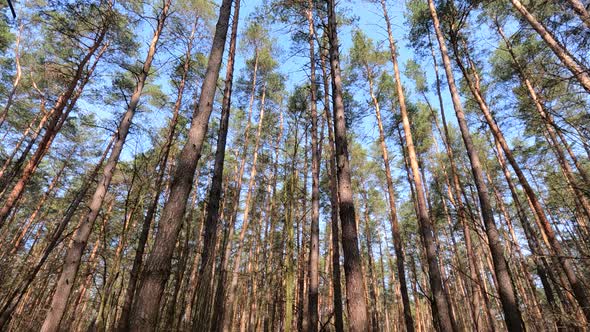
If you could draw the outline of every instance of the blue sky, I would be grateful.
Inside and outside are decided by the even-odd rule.
[[[337,4],[338,10],[358,18],[353,25],[339,27],[339,41],[341,45],[341,55],[345,59],[351,46],[351,35],[354,28],[360,29],[377,44],[381,43],[386,48],[387,34],[382,16],[380,4],[359,0],[342,0]],[[291,36],[286,28],[277,24],[271,27],[271,33],[276,39],[282,52],[280,62],[279,71],[287,77],[286,88],[291,92],[296,85],[305,84],[308,78],[307,70],[308,56],[308,50],[303,48],[300,54],[295,54],[291,46]],[[404,1],[388,1],[389,14],[397,44],[402,75],[407,60],[413,58],[413,50],[408,47],[406,37],[410,27],[405,27],[404,8]],[[162,127],[170,115],[170,110],[163,109],[159,114],[138,114],[135,120],[136,124],[141,125],[146,129]],[[360,138],[364,144],[370,144],[378,136],[374,124],[374,118],[370,112],[357,127],[357,132],[363,134]],[[239,40],[252,13],[256,12],[262,1],[248,0],[241,0],[239,32]],[[123,157],[125,159],[131,158],[136,149],[140,151],[149,148],[149,141],[145,141],[146,135],[138,133],[129,137]],[[168,84],[168,72],[173,62],[168,61],[160,69],[160,77],[155,83],[161,85],[164,91],[173,101],[175,92]],[[141,40],[142,48],[137,54],[138,59],[143,60],[147,48],[147,44],[151,37],[152,29],[144,23],[139,34]],[[454,123],[455,119],[446,88],[443,85],[443,92],[448,121]],[[113,114],[122,114],[123,109],[102,110],[94,110],[102,118],[113,119]],[[238,49],[234,79],[236,79],[245,62],[244,53]],[[431,67],[430,59],[426,59],[424,66],[430,85],[434,80]],[[364,103],[366,99],[366,91],[354,91],[357,100]],[[409,80],[402,76],[402,80],[406,88],[412,88]],[[164,51],[156,57],[164,59],[170,56]],[[82,99],[80,104],[84,108],[93,109],[93,105],[86,105]],[[215,1],[215,19],[218,14],[218,1]],[[154,66],[162,65],[161,61],[155,60]],[[224,77],[225,69],[221,68],[220,77]],[[392,65],[388,62],[387,67],[392,71]],[[434,103],[436,96],[430,95],[431,99]],[[185,101],[191,97],[186,95]],[[410,96],[412,91],[406,91]]]

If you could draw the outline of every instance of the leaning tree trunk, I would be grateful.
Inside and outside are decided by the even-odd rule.
[[[588,93],[590,93],[590,75],[587,68],[584,68],[554,36],[541,22],[537,20],[535,16],[531,13],[528,10],[519,0],[511,0],[514,7],[540,36],[554,53],[574,76]],[[577,2],[577,0],[568,0],[571,2]]]
[[[186,48],[185,57],[180,80],[177,91],[177,95],[165,142],[162,148],[154,190],[154,195],[143,220],[141,230],[137,242],[137,246],[125,294],[123,305],[117,327],[118,331],[127,331],[129,328],[129,321],[131,308],[138,280],[139,273],[143,262],[143,257],[151,226],[156,213],[162,190],[166,167],[168,163],[170,152],[176,133],[176,128],[182,103],[187,76],[188,78],[191,62],[191,52],[199,17],[196,17],[192,27],[192,30]]]
[[[59,243],[64,230],[68,225],[97,175],[112,146],[114,138],[109,143],[94,169],[85,178],[81,187],[76,194],[74,199],[65,211],[64,216],[51,234],[49,242],[40,258],[33,268],[19,286],[15,287],[14,291],[7,297],[13,300],[6,302],[4,306],[0,309],[0,329],[10,322],[12,314],[29,289],[30,286],[53,250]]]
[[[256,90],[259,54],[257,49],[255,49],[254,61],[252,79],[250,90],[249,109],[244,130],[244,138],[240,163],[236,173],[235,186],[233,198],[231,205],[233,210],[230,216],[229,221],[228,228],[230,228],[228,236],[224,236],[223,245],[224,249],[221,256],[220,273],[217,283],[217,288],[214,303],[214,309],[212,315],[212,325],[211,330],[216,331],[222,331],[226,316],[225,307],[225,297],[227,293],[224,286],[226,282],[227,267],[229,263],[229,256],[231,249],[231,239],[233,235],[235,222],[237,218],[243,178],[250,139],[250,133],[251,121]]]
[[[453,104],[465,146],[470,160],[472,173],[476,186],[482,215],[494,266],[494,270],[498,281],[497,285],[501,300],[507,326],[510,331],[523,331],[522,319],[515,292],[512,283],[507,263],[503,254],[503,246],[500,240],[499,233],[493,217],[492,208],[479,157],[473,143],[465,117],[452,71],[451,64],[446,45],[440,26],[439,20],[433,0],[428,0],[429,8],[441,53]]]
[[[130,331],[151,331],[157,329],[157,318],[162,294],[170,273],[172,256],[187,204],[187,200],[191,190],[195,170],[200,157],[207,130],[215,96],[216,85],[221,65],[227,34],[231,9],[231,0],[223,0],[221,7],[204,80],[201,89],[201,93],[198,104],[198,112],[195,112],[188,135],[188,140],[179,155],[170,187],[169,198],[164,207],[156,236],[152,253],[147,259],[145,269],[142,274],[143,282],[137,294],[137,300],[133,306]]]
[[[488,298],[482,295],[480,282],[477,281],[481,278],[481,273],[479,273],[475,258],[471,237],[471,231],[467,223],[467,215],[468,202],[463,202],[462,195],[462,185],[459,177],[452,146],[450,143],[451,139],[449,133],[442,96],[440,78],[438,72],[438,66],[435,54],[435,50],[432,44],[431,37],[429,31],[429,45],[435,73],[435,83],[436,91],[439,103],[441,119],[443,127],[441,134],[441,129],[435,119],[435,123],[443,142],[448,157],[450,174],[454,191],[449,188],[449,198],[451,202],[456,208],[459,222],[463,230],[468,261],[471,296],[470,303],[473,309],[473,315],[477,316],[474,320],[475,325],[484,327],[485,321],[482,315],[477,315],[476,310],[480,307],[482,298],[486,303]],[[494,326],[489,310],[485,311],[491,328]]]
[[[102,176],[90,202],[88,215],[74,234],[71,245],[67,250],[64,265],[58,280],[56,291],[53,296],[51,307],[44,321],[41,331],[46,332],[57,331],[65,311],[68,300],[75,281],[85,247],[106,195],[127,136],[140,99],[143,88],[147,79],[156,50],[157,43],[162,31],[170,6],[171,0],[168,0],[164,5],[148,51],[146,59],[133,94],[130,100],[127,110],[122,119],[117,130],[117,134],[111,154],[104,168]]]
[[[224,320],[224,331],[232,331],[233,314],[237,302],[235,296],[238,284],[239,270],[242,252],[244,247],[244,239],[249,226],[250,216],[250,210],[252,207],[252,197],[256,180],[258,152],[260,145],[264,116],[266,87],[265,84],[262,88],[261,106],[257,131],[256,135],[249,181],[244,210],[242,224],[237,246],[237,251],[234,258],[234,265],[232,271],[232,277],[228,292],[227,307],[227,313]]]
[[[219,209],[221,197],[223,180],[223,172],[231,103],[233,76],[237,38],[237,33],[239,18],[240,0],[235,0],[235,9],[233,14],[228,61],[226,70],[225,85],[222,103],[221,116],[215,155],[214,167],[206,214],[203,239],[204,242],[200,266],[197,278],[197,310],[196,321],[205,329],[209,328],[213,295],[211,279],[216,255],[217,230],[219,221]]]
[[[45,133],[38,145],[37,149],[25,166],[19,179],[5,200],[4,205],[0,210],[0,227],[1,229],[10,213],[22,195],[26,187],[41,161],[51,146],[55,137],[59,131],[69,112],[73,108],[73,104],[81,92],[81,90],[85,84],[79,84],[85,74],[86,68],[91,59],[103,44],[108,28],[104,25],[80,62],[77,64],[76,71],[65,90],[58,98],[50,113],[52,118],[47,125]],[[97,54],[96,61],[100,58]],[[79,85],[78,92],[75,88]],[[90,76],[86,75],[86,81]]]
[[[547,217],[537,196],[511,152],[503,135],[499,128],[495,122],[481,95],[477,94],[476,97],[482,111],[495,138],[502,148],[510,164],[514,170],[532,206],[534,211],[540,222],[542,231],[547,237],[552,249],[555,253],[560,264],[571,287],[574,296],[582,309],[587,321],[590,321],[590,301],[586,289],[578,278],[573,267],[571,260],[568,255],[564,252]],[[519,65],[507,39],[504,36],[501,29],[497,26],[499,32],[507,43],[508,50],[516,66],[518,72],[540,116],[546,121],[548,115],[537,94],[532,85],[525,74],[524,69]],[[554,144],[557,143],[553,127],[547,124],[546,128],[549,135]],[[469,84],[474,91],[474,96],[478,91],[478,79],[475,75],[475,84]],[[562,154],[557,157],[565,160]]]

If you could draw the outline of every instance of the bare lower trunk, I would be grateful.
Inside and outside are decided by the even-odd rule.
[[[326,119],[328,134],[328,150],[329,156],[327,162],[327,166],[330,190],[330,195],[331,217],[330,221],[331,227],[331,241],[332,253],[331,257],[332,273],[331,277],[334,323],[336,332],[340,332],[344,331],[342,299],[340,262],[339,225],[338,186],[336,177],[337,171],[335,153],[333,129],[329,106],[329,80],[326,62],[328,60],[328,51],[325,44],[326,39],[322,38],[324,46],[320,58],[321,62],[324,91],[324,115]]]
[[[68,165],[67,159],[63,163],[60,169],[57,173],[53,178],[47,189],[39,201],[37,205],[31,214],[28,218],[20,233],[16,238],[13,243],[10,253],[11,257],[16,254],[23,240],[29,229],[36,219],[37,216],[51,195],[56,186],[61,179],[61,177],[65,169]],[[69,158],[73,155],[74,151],[71,151]]]
[[[222,245],[222,249],[220,258],[219,271],[213,307],[213,311],[211,321],[211,331],[215,332],[219,331],[223,331],[223,322],[225,318],[224,303],[226,291],[224,287],[226,283],[227,268],[229,264],[229,259],[231,248],[231,238],[233,238],[234,230],[233,218],[225,227]]]
[[[318,116],[317,107],[315,61],[315,48],[313,10],[313,4],[312,0],[308,0],[307,5],[306,14],[309,25],[309,36],[308,36],[310,51],[310,96],[311,120],[312,124],[311,133],[311,139],[312,163],[311,167],[312,175],[312,192],[311,199],[312,209],[311,213],[309,267],[309,282],[308,286],[309,294],[309,314],[308,331],[318,331],[319,325],[319,219],[319,213],[320,193],[319,189],[320,171],[320,146],[321,142],[318,142]]]
[[[35,266],[28,274],[21,284],[15,289],[9,298],[14,299],[11,301],[7,301],[0,311],[0,329],[10,321],[13,311],[20,302],[44,264],[55,247],[59,244],[62,235],[64,231],[74,215],[80,204],[85,197],[93,181],[97,175],[112,146],[113,138],[108,145],[99,161],[92,172],[85,178],[82,186],[76,195],[74,199],[65,212],[63,217],[51,234],[49,242]]]
[[[373,90],[373,78],[369,75],[370,94],[373,101],[379,132],[379,138],[386,178],[389,207],[389,214],[393,241],[395,253],[397,258],[396,262],[397,274],[400,285],[400,291],[402,300],[401,307],[403,311],[406,331],[411,332],[414,330],[414,324],[412,316],[405,275],[405,256],[397,215],[397,210],[395,200],[395,194],[389,159],[389,155],[385,139],[385,133],[381,115],[380,106],[378,100],[375,96]],[[384,1],[382,1],[385,16],[388,22],[385,6]]]
[[[368,330],[367,304],[364,295],[365,291],[362,270],[362,259],[359,251],[357,229],[355,223],[355,207],[353,206],[351,176],[345,120],[345,113],[342,92],[342,83],[340,71],[340,60],[335,8],[335,0],[328,0],[328,20],[330,51],[330,59],[332,82],[332,90],[334,121],[334,127],[337,167],[339,202],[339,211],[342,228],[342,241],[346,282],[346,292],[348,316],[348,327],[351,332],[364,332]]]
[[[143,257],[152,222],[155,216],[162,190],[166,168],[168,164],[169,155],[175,134],[180,109],[182,101],[183,92],[189,64],[186,60],[182,77],[179,85],[178,94],[175,104],[172,118],[169,125],[168,134],[161,153],[161,157],[154,190],[154,196],[143,219],[142,226],[139,236],[134,258],[127,286],[123,305],[117,329],[120,331],[126,331],[129,327],[129,317],[135,291],[137,285],[139,272],[143,262]],[[190,58],[190,45],[188,49],[187,59]]]
[[[365,180],[361,178],[362,186],[362,196],[364,203],[364,226],[363,224],[365,239],[365,243],[367,250],[367,261],[369,297],[370,319],[370,331],[376,332],[380,330],[379,325],[378,304],[378,292],[375,279],[373,255],[372,252],[373,248],[371,235],[370,216],[371,213],[369,203],[369,199],[366,188]]]
[[[572,288],[573,293],[584,313],[588,321],[590,321],[590,301],[586,293],[586,289],[576,275],[571,261],[563,251],[560,244],[555,235],[553,228],[550,224],[536,194],[512,154],[500,130],[491,115],[482,97],[478,93],[478,77],[475,75],[475,83],[471,83],[470,86],[472,88],[488,124],[498,142],[515,172],[519,181],[523,187],[528,198],[532,204],[533,210],[539,219],[543,231],[549,239],[552,248],[555,252],[569,282]],[[539,114],[543,117],[547,117],[547,114],[530,82],[527,80],[523,70],[518,66],[519,72],[536,107]],[[555,135],[550,126],[547,126],[548,132],[553,135],[555,141]]]

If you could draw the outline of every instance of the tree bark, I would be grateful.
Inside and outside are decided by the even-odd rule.
[[[330,48],[329,49],[332,83],[332,96],[334,119],[334,127],[337,167],[339,203],[339,211],[342,228],[342,242],[344,257],[344,265],[346,281],[346,291],[348,318],[348,327],[350,332],[366,332],[368,328],[367,305],[364,295],[365,291],[362,270],[362,260],[358,245],[358,236],[355,221],[355,208],[353,204],[352,194],[351,177],[345,119],[344,105],[342,94],[342,83],[340,70],[339,47],[337,35],[337,26],[334,0],[328,0],[328,23]]]
[[[397,258],[396,263],[398,279],[400,284],[400,291],[402,300],[401,307],[403,311],[405,327],[407,332],[412,332],[414,329],[414,324],[412,316],[405,273],[405,255],[399,225],[395,200],[395,190],[394,190],[388,151],[385,139],[385,132],[381,116],[380,105],[374,93],[373,80],[372,74],[368,73],[369,86],[370,90],[370,95],[375,108],[375,113],[379,131],[379,138],[382,158],[386,176],[387,192],[389,207],[389,214],[393,241],[395,253]],[[388,26],[388,31],[390,34],[390,25],[384,0],[381,1],[386,22]]]
[[[237,246],[238,246],[236,254],[234,258],[234,262],[231,282],[229,286],[228,297],[226,305],[228,314],[225,316],[224,325],[224,331],[232,331],[232,320],[234,309],[236,305],[235,296],[236,290],[238,285],[239,269],[241,261],[241,257],[244,247],[244,239],[249,226],[250,216],[250,210],[252,207],[252,196],[253,194],[257,171],[257,166],[258,152],[260,145],[262,131],[262,127],[264,118],[265,104],[266,86],[263,86],[262,90],[261,105],[253,155],[247,194],[246,195],[245,207],[243,213],[243,219],[241,229]]]
[[[172,177],[169,197],[163,209],[158,231],[155,237],[154,249],[146,261],[146,267],[142,274],[143,278],[142,284],[137,294],[137,301],[133,304],[130,331],[151,331],[157,328],[158,310],[164,287],[169,277],[171,266],[171,260],[174,248],[181,226],[191,188],[196,167],[201,155],[201,151],[207,131],[215,94],[216,85],[221,65],[227,34],[231,9],[232,0],[223,0],[214,36],[206,72],[201,89],[201,93],[198,104],[198,111],[193,116],[187,142],[179,154],[176,168]]]
[[[329,58],[326,42],[326,38],[322,38],[324,43],[320,59],[321,63],[324,89],[324,115],[326,119],[328,134],[328,148],[329,158],[327,161],[327,166],[330,190],[330,197],[331,217],[330,221],[331,227],[331,237],[332,253],[331,257],[332,273],[332,297],[333,303],[334,323],[336,332],[340,332],[344,331],[341,284],[340,259],[339,228],[339,216],[338,195],[337,172],[334,142],[334,135],[329,106],[329,80],[326,62]]]
[[[182,73],[177,92],[177,97],[173,109],[173,115],[169,124],[168,134],[162,148],[154,190],[154,195],[151,203],[142,222],[142,227],[137,242],[137,246],[125,294],[123,305],[117,328],[120,332],[129,330],[129,323],[130,313],[138,280],[140,270],[143,263],[143,257],[152,222],[155,216],[162,191],[165,173],[166,168],[168,164],[169,156],[175,135],[186,82],[186,79],[189,74],[192,44],[197,26],[198,16],[194,22],[192,31],[187,46]]]
[[[231,248],[231,239],[233,235],[235,222],[237,218],[243,178],[249,145],[251,121],[256,90],[259,54],[257,47],[254,52],[254,61],[252,79],[250,90],[249,109],[247,117],[247,122],[244,131],[244,140],[243,144],[240,164],[236,174],[236,179],[235,192],[233,196],[232,205],[233,212],[230,217],[229,225],[230,231],[227,238],[224,238],[224,252],[222,256],[221,272],[218,280],[212,322],[212,330],[217,331],[223,331],[223,325],[227,317],[225,310],[225,297],[227,293],[225,289],[227,269],[229,262],[229,256]]]
[[[568,0],[569,3],[572,8],[588,28],[590,28],[590,14],[582,2],[583,1],[577,0]]]
[[[232,20],[232,27],[230,39],[229,52],[225,81],[225,85],[222,103],[221,116],[215,155],[215,159],[211,186],[209,194],[208,201],[203,238],[203,250],[201,256],[201,262],[197,278],[197,314],[195,318],[203,329],[208,329],[210,323],[211,309],[211,299],[213,299],[213,294],[212,283],[209,282],[212,276],[213,268],[216,254],[215,247],[217,240],[217,231],[219,220],[219,209],[221,198],[226,145],[231,107],[231,100],[236,47],[239,18],[240,0],[235,0],[235,7]]]
[[[375,278],[374,268],[373,266],[374,262],[372,250],[372,242],[370,222],[370,215],[371,213],[369,203],[369,199],[366,188],[365,180],[361,178],[362,184],[362,196],[364,203],[364,223],[363,227],[364,229],[365,243],[367,250],[367,264],[369,284],[369,289],[370,325],[370,331],[376,332],[380,331],[379,325],[378,304],[378,293]]]
[[[82,186],[75,195],[75,198],[65,211],[64,216],[60,222],[52,233],[48,244],[44,250],[41,257],[23,281],[22,284],[15,288],[8,298],[15,299],[11,301],[7,301],[0,311],[0,329],[10,322],[14,310],[21,301],[32,283],[53,250],[60,242],[63,232],[71,220],[80,204],[85,197],[93,181],[96,177],[114,142],[114,136],[106,148],[98,163],[84,180]]]
[[[31,214],[27,219],[26,223],[22,227],[22,229],[18,236],[14,239],[12,247],[10,251],[10,257],[16,254],[23,240],[29,229],[35,220],[40,211],[44,206],[47,201],[50,197],[53,191],[60,180],[62,175],[67,167],[69,166],[68,163],[69,158],[74,154],[75,150],[72,150],[69,154],[68,158],[63,162],[59,170],[55,175],[48,186],[47,189],[39,201],[37,205]]]
[[[315,57],[315,50],[313,8],[313,0],[307,0],[307,6],[306,13],[309,28],[308,39],[309,44],[310,74],[310,97],[311,119],[311,145],[312,160],[311,164],[312,180],[312,186],[311,201],[312,209],[311,213],[309,267],[309,281],[308,285],[309,295],[308,331],[313,332],[318,331],[319,325],[319,237],[319,213],[320,193],[319,189],[320,173],[320,142],[318,142],[318,120],[316,88]]]
[[[436,83],[436,88],[444,134],[440,132],[441,130],[435,117],[434,122],[440,134],[448,156],[453,190],[449,189],[449,198],[451,202],[456,208],[459,221],[461,225],[463,232],[467,254],[470,277],[471,301],[470,302],[476,316],[474,320],[476,327],[485,327],[483,317],[475,312],[480,307],[482,298],[487,304],[487,298],[481,293],[481,280],[475,259],[471,236],[471,231],[467,224],[468,202],[466,207],[462,197],[462,185],[459,177],[452,146],[447,123],[442,96],[440,78],[438,72],[438,67],[434,48],[432,44],[430,32],[428,33],[429,43],[434,68]],[[487,328],[493,328],[493,322],[490,311],[486,310],[486,314],[490,324]],[[426,96],[424,95],[425,100],[427,100]]]

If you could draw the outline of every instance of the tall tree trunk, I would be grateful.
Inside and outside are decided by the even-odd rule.
[[[370,95],[375,108],[375,113],[379,131],[379,138],[383,163],[385,170],[388,198],[390,223],[396,259],[397,274],[400,285],[400,291],[402,300],[401,307],[403,311],[405,324],[407,332],[412,332],[414,329],[414,324],[411,312],[411,308],[409,299],[405,274],[405,256],[399,225],[395,200],[395,193],[389,160],[389,155],[385,139],[385,133],[381,115],[379,102],[374,93],[373,78],[369,73],[369,81]],[[390,25],[384,0],[382,0],[382,5],[389,31]]]
[[[65,170],[69,165],[68,161],[74,153],[75,149],[69,153],[68,159],[65,160],[59,170],[54,176],[47,188],[47,189],[39,201],[37,205],[23,226],[18,236],[14,239],[12,247],[10,251],[10,256],[14,256],[17,252],[28,231],[36,219],[37,216],[53,192],[53,191],[60,180]]]
[[[225,86],[223,96],[220,123],[216,148],[212,181],[208,201],[203,238],[203,250],[201,256],[201,262],[197,278],[197,314],[195,318],[196,322],[205,330],[209,328],[213,295],[211,279],[216,255],[215,247],[217,240],[217,231],[219,220],[219,209],[221,198],[226,145],[231,107],[231,100],[236,47],[239,18],[240,0],[235,0],[230,40],[228,60],[225,79]]]
[[[74,234],[72,243],[66,252],[65,262],[57,284],[57,288],[52,300],[51,308],[46,317],[41,330],[45,332],[57,331],[66,308],[66,305],[76,278],[82,255],[89,237],[106,195],[114,173],[140,99],[143,88],[147,79],[156,50],[157,44],[172,1],[168,0],[164,5],[158,19],[158,23],[136,86],[126,111],[117,129],[117,136],[112,150],[98,185],[89,204],[89,212],[84,221]]]
[[[305,153],[304,154],[303,177],[303,186],[301,196],[302,201],[297,210],[300,210],[301,217],[296,217],[297,241],[297,294],[296,298],[297,324],[297,331],[302,332],[307,330],[308,298],[307,294],[308,280],[307,260],[306,251],[307,247],[306,234],[309,234],[307,205],[308,189],[309,161],[309,133],[306,129],[304,132],[305,137],[304,144]]]
[[[499,23],[495,20],[496,28],[506,45],[506,48],[510,55],[516,70],[530,97],[545,126],[546,131],[549,138],[548,142],[552,146],[561,166],[568,184],[588,217],[590,217],[590,205],[584,195],[575,183],[571,168],[561,148],[557,137],[559,136],[567,149],[567,143],[560,133],[557,129],[550,113],[546,111],[545,107],[543,104],[541,96],[537,93],[528,77],[525,67],[519,63],[513,50],[511,42],[504,33]],[[577,161],[577,159],[571,152],[570,155],[586,184],[590,183],[588,176],[582,166]]]
[[[444,133],[440,133],[440,128],[435,117],[434,121],[441,137],[449,160],[449,166],[453,190],[449,190],[449,198],[451,202],[456,208],[459,221],[463,230],[465,245],[467,253],[470,277],[471,301],[471,306],[476,310],[481,307],[480,301],[484,296],[481,292],[481,286],[478,282],[480,274],[477,270],[477,265],[475,262],[475,256],[473,248],[470,229],[467,223],[467,212],[466,207],[462,199],[462,185],[459,177],[452,146],[447,123],[442,95],[440,78],[438,72],[438,66],[434,48],[431,40],[431,36],[429,31],[429,45],[433,62],[436,82],[436,91],[439,103],[441,119]],[[478,326],[484,327],[483,317],[474,312],[476,316],[474,322]],[[486,311],[488,318],[491,316],[490,312]],[[489,319],[489,324],[493,325],[493,321]],[[425,100],[428,100],[424,94]]]
[[[472,173],[477,189],[480,206],[491,253],[494,264],[494,268],[498,281],[498,288],[507,326],[510,331],[522,331],[523,328],[521,315],[516,296],[511,280],[507,263],[503,255],[503,247],[499,237],[499,233],[493,217],[487,186],[484,179],[480,161],[469,131],[455,82],[448,53],[433,0],[428,0],[429,8],[441,53],[454,108],[462,135],[463,140],[470,160]]]
[[[263,262],[267,262],[263,268],[265,284],[262,291],[266,293],[259,308],[265,306],[267,310],[263,312],[261,319],[262,319],[263,329],[267,332],[271,323],[270,320],[272,308],[272,296],[276,289],[277,273],[273,270],[280,260],[276,259],[282,254],[276,251],[277,242],[275,232],[277,225],[278,217],[277,219],[275,208],[277,200],[277,188],[278,168],[280,153],[280,147],[283,136],[283,114],[280,112],[279,129],[279,133],[275,144],[272,177],[272,181],[268,185],[267,189],[270,194],[270,202],[265,213],[267,227],[265,236],[269,245],[264,247],[263,256]]]
[[[89,266],[83,275],[87,275],[84,281],[79,288],[78,295],[73,303],[73,307],[78,309],[82,302],[83,300],[84,304],[80,309],[80,313],[84,314],[88,301],[84,301],[86,295],[93,279],[92,277],[98,263],[98,261],[95,257],[97,253],[101,238],[97,237],[92,247],[92,250],[89,256],[88,261]],[[65,326],[69,326],[73,330],[79,330],[79,325],[83,322],[85,317],[77,317],[78,315],[71,314],[65,321]],[[76,320],[79,322],[76,325]]]
[[[222,257],[221,273],[218,280],[214,309],[212,320],[213,325],[212,330],[217,331],[221,331],[226,318],[225,305],[225,297],[227,293],[225,289],[227,268],[229,261],[229,256],[231,248],[231,239],[233,235],[235,223],[238,215],[242,184],[250,138],[250,131],[252,114],[256,92],[259,54],[258,49],[254,49],[254,61],[252,79],[250,91],[249,108],[246,125],[244,131],[244,140],[243,144],[240,164],[236,174],[236,185],[235,192],[233,196],[232,207],[233,211],[231,215],[229,224],[230,232],[227,239],[225,237],[223,242],[225,248]]]
[[[190,230],[190,226],[193,221],[192,218],[185,218],[184,226],[185,230],[184,239],[183,243],[179,243],[179,258],[174,277],[174,284],[170,300],[170,304],[163,320],[161,321],[165,321],[164,326],[165,329],[176,330],[174,325],[176,320],[175,316],[177,312],[177,303],[187,265],[187,261],[189,254],[190,247],[189,244],[189,240],[200,235],[201,234],[193,234]],[[204,221],[204,217],[200,223],[202,225]],[[198,229],[201,230],[202,226]]]
[[[11,320],[13,311],[20,302],[29,289],[30,286],[53,250],[59,244],[63,232],[71,220],[80,204],[85,197],[93,181],[96,177],[114,142],[114,136],[109,143],[97,164],[84,180],[82,186],[76,194],[74,199],[64,213],[64,216],[51,235],[49,242],[35,266],[28,274],[19,286],[15,288],[8,298],[12,299],[12,301],[7,301],[0,311],[0,329]]]
[[[369,286],[370,327],[370,331],[376,332],[380,330],[379,326],[378,303],[378,293],[375,278],[373,253],[372,252],[372,242],[370,222],[370,215],[371,213],[369,203],[369,199],[366,188],[365,180],[361,178],[362,184],[362,198],[364,202],[364,223],[363,227],[364,229],[365,243],[367,250],[367,266],[368,272]]]
[[[244,131],[244,141],[242,149],[241,159],[239,167],[236,172],[235,186],[233,198],[231,206],[233,210],[231,214],[227,228],[229,228],[229,232],[224,232],[223,247],[225,248],[221,257],[220,272],[217,284],[217,289],[215,297],[214,309],[212,317],[212,331],[222,331],[224,323],[228,315],[225,310],[226,280],[227,268],[229,264],[229,259],[231,248],[231,239],[233,238],[234,228],[238,214],[243,177],[247,156],[253,107],[256,90],[258,59],[259,56],[257,48],[255,50],[254,62],[247,121]]]
[[[411,130],[397,59],[397,53],[384,1],[382,0],[382,5],[388,26],[388,35],[391,60],[393,64],[397,96],[400,106],[400,110],[404,134],[404,139],[406,144],[412,176],[411,179],[416,189],[416,194],[417,216],[419,221],[420,231],[425,248],[429,270],[429,277],[431,289],[436,307],[437,317],[442,331],[452,331],[457,329],[452,316],[451,305],[444,289],[441,273],[438,261],[436,244],[435,244],[433,231],[429,215],[426,199],[424,193],[424,187],[421,176],[413,140]]]
[[[326,62],[329,58],[328,50],[326,46],[326,38],[322,38],[323,44],[321,56],[321,62],[324,91],[324,116],[326,119],[328,134],[328,150],[329,158],[327,161],[327,167],[330,190],[330,197],[331,217],[330,221],[331,227],[331,239],[332,253],[331,257],[332,271],[332,275],[331,282],[332,286],[334,322],[336,332],[340,332],[344,331],[342,299],[340,262],[339,225],[338,187],[337,180],[337,171],[334,141],[334,135],[332,123],[332,118],[329,107],[329,80]]]
[[[330,49],[329,47],[332,82],[332,96],[334,119],[334,127],[337,167],[339,203],[339,211],[342,228],[342,242],[344,257],[344,265],[346,281],[346,291],[348,318],[348,327],[351,332],[364,332],[368,330],[367,304],[364,295],[365,291],[362,270],[362,259],[359,251],[357,229],[355,223],[355,209],[352,198],[351,173],[349,158],[345,119],[345,113],[342,92],[342,83],[340,70],[339,47],[337,35],[337,26],[334,0],[328,0],[328,24]]]
[[[133,306],[130,331],[151,331],[157,328],[157,318],[160,301],[165,285],[169,277],[171,266],[171,260],[174,248],[181,226],[191,188],[196,167],[201,155],[201,151],[207,131],[215,94],[216,85],[221,65],[227,34],[231,9],[232,0],[223,0],[214,36],[206,72],[201,89],[201,93],[198,104],[198,112],[194,113],[188,136],[188,140],[179,154],[176,168],[172,177],[169,198],[164,207],[154,243],[154,249],[146,261],[146,267],[142,274],[143,278],[142,284],[137,294],[137,300]]]
[[[316,87],[315,58],[315,38],[313,12],[313,0],[308,0],[307,5],[306,14],[309,28],[308,39],[309,44],[310,74],[310,92],[311,124],[311,150],[312,156],[311,169],[312,175],[311,212],[309,265],[308,269],[309,273],[309,281],[308,285],[309,297],[308,331],[318,331],[319,325],[319,242],[319,213],[320,193],[319,189],[320,173],[320,142],[318,142],[318,120]]]
[[[390,324],[388,298],[386,284],[386,278],[384,258],[384,254],[382,246],[382,241],[380,233],[380,229],[377,232],[377,239],[379,246],[379,258],[380,262],[381,282],[381,286],[383,290],[382,303],[382,309],[384,321],[385,328],[384,332],[390,332],[391,328]],[[390,285],[395,287],[395,281],[390,279]]]
[[[125,211],[122,224],[122,228],[118,243],[114,253],[113,262],[110,269],[105,276],[105,281],[103,285],[104,292],[100,296],[100,304],[95,321],[96,328],[100,331],[104,331],[107,326],[110,303],[115,286],[115,282],[122,276],[121,269],[121,264],[123,257],[123,251],[126,246],[128,231],[132,218],[135,222],[135,212],[141,204],[140,201],[142,193],[142,187],[140,186],[132,202],[131,197],[134,187],[135,181],[137,177],[137,167],[134,162],[133,169],[133,174],[128,188],[124,211]]]
[[[232,218],[224,228],[223,239],[221,243],[221,253],[219,267],[219,272],[216,283],[217,284],[214,301],[211,322],[211,331],[223,331],[223,324],[225,317],[224,303],[226,291],[224,287],[223,287],[226,283],[227,268],[229,264],[229,259],[231,248],[231,243],[230,239],[233,237],[234,231],[234,219]]]
[[[297,118],[294,125],[294,144],[289,173],[285,172],[285,178],[284,182],[285,188],[284,192],[285,208],[285,220],[283,228],[283,235],[286,239],[285,258],[285,272],[284,290],[285,294],[284,317],[284,330],[288,332],[292,331],[293,323],[294,295],[295,270],[294,253],[295,249],[294,229],[293,225],[296,218],[294,215],[294,209],[295,193],[297,189],[298,169],[296,168],[297,162],[297,157],[299,146],[299,134],[298,136],[299,123]]]
[[[168,164],[170,152],[176,133],[176,128],[182,103],[186,81],[190,71],[192,47],[199,18],[197,15],[193,24],[191,34],[187,43],[182,73],[177,91],[177,97],[173,109],[173,114],[169,124],[168,132],[163,147],[162,147],[157,176],[154,188],[154,195],[142,223],[142,227],[139,236],[136,250],[125,294],[123,305],[117,328],[120,331],[126,331],[129,327],[130,312],[138,280],[139,272],[143,262],[143,257],[152,222],[155,216],[162,191],[166,167]]]

